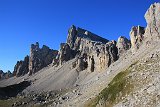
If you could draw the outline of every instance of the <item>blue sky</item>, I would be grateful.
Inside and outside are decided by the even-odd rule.
[[[29,55],[30,44],[34,43],[38,41],[42,47],[43,43],[53,49],[58,49],[61,42],[65,42],[66,40],[68,28],[73,24],[79,27],[81,27],[110,40],[114,39],[115,41],[119,36],[123,35],[129,38],[129,33],[132,26],[141,25],[146,27],[146,21],[145,23],[144,15],[146,11],[152,3],[160,1],[158,0],[0,0],[0,68],[4,71],[10,70],[13,71],[14,66],[18,60],[22,60],[25,55]]]

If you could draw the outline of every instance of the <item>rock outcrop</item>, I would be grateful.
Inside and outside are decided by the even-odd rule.
[[[136,26],[132,27],[130,34],[132,49],[134,49],[135,52],[136,49],[140,49],[139,48],[143,42],[144,41],[146,41],[146,45],[150,44],[150,41],[154,41],[152,40],[156,41],[160,39],[160,3],[154,3],[154,5],[153,3],[147,11],[145,15],[145,18],[147,23],[147,27],[145,28],[140,26]]]
[[[104,44],[108,42],[110,40],[105,39],[101,37],[86,30],[78,27],[76,30],[76,27],[73,25],[72,25],[68,32],[67,43],[70,47],[71,48],[75,50],[78,49],[81,42],[81,38],[87,39],[91,41],[98,41],[104,43]]]
[[[128,50],[132,47],[131,46],[130,40],[129,40],[125,37],[124,36],[120,36],[118,39],[117,44],[118,51],[118,55],[119,57],[123,54]]]
[[[23,61],[21,60],[22,61],[17,61],[17,63],[14,68],[13,75],[14,76],[18,76],[16,77],[22,76],[28,73],[29,71],[29,56],[26,56]]]
[[[4,76],[6,80],[7,79],[13,76],[11,72],[11,71],[8,70],[5,74],[4,72]]]
[[[136,49],[134,50],[139,49],[140,45],[141,45],[144,38],[145,28],[140,26],[136,26],[132,27],[132,28],[130,32],[131,45],[132,49]]]
[[[39,43],[37,42],[36,44],[32,44],[31,47],[30,51],[29,64],[29,75],[33,74],[34,73],[35,73],[48,65],[52,63],[53,59],[55,59],[58,53],[58,52],[57,50],[53,50],[48,47],[44,45],[43,46],[42,48],[39,48]]]
[[[1,70],[0,71],[0,80],[5,79],[7,79],[13,76],[13,74],[8,70],[6,73]]]
[[[154,5],[153,3],[147,11],[145,15],[145,17],[147,24],[145,36],[148,37],[153,38],[151,39],[156,38],[160,39],[160,3],[154,3]]]
[[[27,55],[24,59],[25,60],[17,61],[17,62],[14,68],[13,75],[14,76],[18,76],[16,77],[22,76],[28,73],[30,75],[40,70],[50,64],[51,64],[53,59],[55,59],[58,53],[58,51],[57,50],[53,50],[48,47],[44,45],[43,46],[42,48],[39,48],[39,43],[37,42],[36,44],[32,44],[31,47],[30,52],[30,56]]]
[[[0,71],[0,81],[3,77],[4,72],[1,70]]]
[[[67,43],[61,43],[61,44],[60,48],[61,46],[59,53],[59,62],[61,65],[65,62],[66,62],[75,57],[75,54],[74,49],[73,51]]]
[[[118,58],[118,50],[116,46],[116,42],[114,41],[108,42],[110,41],[99,36],[81,28],[77,28],[73,25],[72,25],[68,33],[67,41],[66,43],[62,43],[60,47],[61,47],[59,54],[56,60],[53,61],[53,64],[56,65],[62,65],[64,61],[65,62],[76,57],[76,59],[77,59],[75,63],[73,63],[73,67],[77,67],[77,71],[81,71],[87,69],[92,72],[96,70],[96,71],[100,71],[103,70],[109,66],[110,66],[111,63],[115,62]]]

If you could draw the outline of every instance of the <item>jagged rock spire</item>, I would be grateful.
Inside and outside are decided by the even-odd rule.
[[[140,46],[142,41],[143,41],[144,38],[145,28],[140,26],[133,26],[130,32],[131,45],[132,49],[139,49]]]
[[[160,3],[154,3],[154,5],[153,3],[147,11],[145,15],[145,17],[147,24],[145,36],[148,37],[149,36],[153,36],[150,38],[156,38],[160,39]]]

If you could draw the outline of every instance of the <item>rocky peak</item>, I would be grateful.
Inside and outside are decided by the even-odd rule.
[[[39,43],[37,41],[35,44],[31,44],[30,52],[32,53],[34,51],[38,51],[39,49]]]
[[[158,38],[159,40],[160,36],[160,3],[154,3],[154,5],[153,3],[147,11],[145,15],[145,17],[147,24],[145,36],[148,37],[154,38]]]
[[[31,44],[30,52],[30,56],[27,55],[24,59],[24,60],[17,61],[17,62],[14,68],[13,75],[14,76],[18,76],[16,77],[22,76],[28,73],[30,74],[28,75],[34,74],[32,73],[38,72],[38,71],[52,63],[52,60],[55,59],[58,53],[58,51],[57,50],[53,50],[48,47],[49,46],[43,45],[41,49],[39,46],[39,44],[37,41],[35,44]]]
[[[115,62],[118,58],[118,50],[116,46],[116,41],[110,41],[95,34],[91,33],[91,32],[81,28],[77,28],[73,25],[72,25],[68,32],[67,43],[63,43],[60,45],[60,49],[59,54],[57,58],[53,60],[53,65],[62,65],[63,63],[76,57],[77,61],[73,63],[73,68],[77,67],[77,71],[81,71],[87,69],[92,72],[96,70],[96,71],[100,71],[105,69],[110,66],[111,63]]]
[[[30,75],[40,70],[48,65],[52,63],[53,59],[56,58],[56,57],[58,53],[58,52],[57,50],[53,50],[48,47],[44,45],[43,46],[42,48],[39,48],[39,43],[37,42],[38,43],[34,44],[31,45],[29,61],[29,75]]]
[[[118,52],[119,56],[120,56],[129,49],[130,49],[131,45],[130,40],[129,40],[125,37],[124,36],[120,36],[118,39],[117,44]]]
[[[141,41],[142,42],[144,38],[145,28],[140,26],[133,26],[130,32],[131,45],[133,49],[139,49],[139,46],[141,45]]]
[[[76,40],[77,31],[75,26],[73,24],[69,30],[68,29],[68,34],[67,41],[68,45],[72,48],[74,47],[75,40]]]
[[[78,27],[77,29],[73,24],[69,30],[67,40],[67,44],[71,47],[69,48],[76,49],[77,49],[77,46],[79,46],[80,41],[83,37],[83,39],[87,39],[91,41],[95,41],[104,43],[104,44],[108,42],[108,40],[101,37],[86,30]]]
[[[18,76],[16,77],[22,76],[28,73],[29,71],[29,56],[28,55],[23,59],[25,60],[17,61],[17,63],[14,68],[13,75],[14,76]]]
[[[13,76],[13,74],[8,70],[6,73],[1,70],[0,71],[0,80],[7,79]]]
[[[7,79],[11,77],[12,77],[12,75],[11,71],[8,70],[5,74],[5,79]]]

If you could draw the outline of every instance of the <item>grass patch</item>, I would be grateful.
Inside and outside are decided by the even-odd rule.
[[[133,86],[130,82],[130,81],[127,77],[127,76],[131,71],[130,67],[134,66],[132,64],[129,68],[124,71],[121,72],[116,75],[113,79],[108,85],[108,87],[107,87],[100,92],[98,96],[90,100],[89,103],[86,104],[85,107],[96,107],[101,102],[102,105],[106,107],[111,107],[115,104],[124,99],[121,98],[129,94],[131,91],[133,87]],[[135,65],[137,62],[134,64]]]

